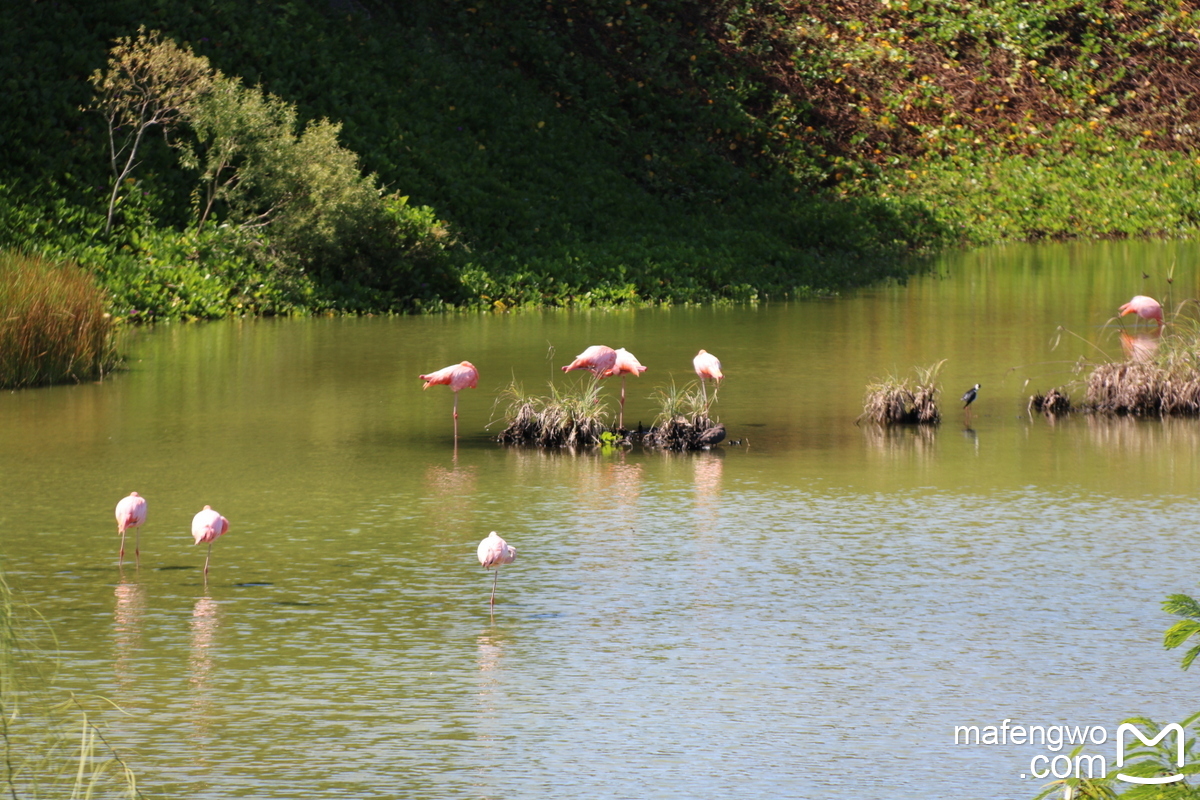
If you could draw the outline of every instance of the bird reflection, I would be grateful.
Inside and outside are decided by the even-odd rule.
[[[116,586],[114,593],[116,598],[113,629],[115,654],[114,661],[114,670],[117,683],[124,689],[132,689],[136,679],[133,662],[140,647],[142,631],[142,617],[146,608],[146,595],[145,588],[136,583],[121,583]]]
[[[478,690],[479,698],[486,711],[494,712],[505,691],[505,683],[502,672],[504,653],[504,645],[503,636],[495,630],[487,630],[480,633],[477,639]]]
[[[720,506],[720,498],[724,460],[721,453],[709,453],[707,454],[697,454],[691,459],[693,464],[696,507],[699,518],[699,533],[706,533],[716,529]]]
[[[424,484],[426,488],[426,496],[436,503],[438,517],[449,524],[441,526],[442,531],[451,531],[457,526],[465,526],[471,524],[470,516],[476,491],[478,476],[475,467],[463,467],[453,466],[449,468],[438,465],[431,465],[426,470],[424,476]]]
[[[1133,335],[1121,330],[1120,339],[1126,360],[1133,362],[1146,362],[1153,359],[1157,350],[1161,333],[1161,328],[1151,333],[1145,333]]]
[[[221,620],[220,605],[214,600],[206,595],[199,598],[194,605],[190,624],[191,632],[191,643],[189,683],[194,691],[192,706],[197,738],[207,741],[213,720],[211,680],[214,668],[212,649]]]

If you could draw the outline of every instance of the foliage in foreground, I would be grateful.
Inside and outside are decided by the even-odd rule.
[[[51,262],[43,258],[0,252],[0,387],[17,388],[99,378],[117,364],[113,320],[106,310],[106,297],[92,276],[72,264]]]
[[[42,642],[48,635],[35,612],[19,603],[0,570],[0,782],[5,796],[16,800],[44,797],[67,798],[141,798],[134,772],[107,743],[79,698],[69,694],[65,699],[49,689],[53,665]]]

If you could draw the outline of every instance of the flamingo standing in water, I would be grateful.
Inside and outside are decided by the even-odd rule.
[[[140,568],[140,552],[139,545],[141,525],[145,522],[147,511],[147,502],[135,491],[118,502],[115,512],[119,535],[121,536],[119,562],[122,566],[125,547],[125,540],[126,530],[130,527],[135,528],[135,557]]]
[[[702,348],[693,359],[694,370],[700,379],[702,387],[702,395],[707,405],[707,399],[705,385],[705,380],[710,379],[719,384],[724,377],[719,359]]]
[[[609,347],[601,345],[595,345],[587,348],[568,365],[562,367],[563,373],[578,369],[585,369],[590,371],[598,378],[603,377],[604,373],[612,369],[617,361],[617,352]]]
[[[1119,306],[1119,316],[1124,316],[1131,313],[1135,313],[1141,318],[1156,321],[1160,330],[1164,324],[1164,317],[1162,308],[1159,302],[1151,297],[1139,295],[1133,297],[1129,302]]]
[[[419,378],[424,381],[423,390],[433,385],[449,385],[454,393],[454,407],[453,414],[455,440],[458,435],[458,392],[464,388],[476,388],[479,376],[477,368],[466,360],[458,364],[446,367],[426,375],[420,375]]]
[[[510,564],[516,559],[516,548],[510,545],[493,530],[489,535],[478,544],[477,555],[482,566],[486,569],[495,569],[495,574],[491,596],[490,605],[494,607],[494,599],[500,566]]]
[[[204,567],[205,583],[207,579],[212,542],[228,531],[229,521],[206,504],[203,509],[194,516],[192,523],[192,534],[194,538],[194,544],[208,543],[208,550]]]
[[[648,368],[643,366],[633,354],[628,352],[625,348],[620,348],[615,351],[615,360],[614,365],[603,373],[602,377],[608,377],[620,374],[621,380],[620,407],[618,428],[623,429],[623,410],[625,402],[625,374],[631,374],[637,377]]]

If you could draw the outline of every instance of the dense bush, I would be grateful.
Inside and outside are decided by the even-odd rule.
[[[97,0],[87,4],[4,4],[0,16],[0,179],[10,203],[0,210],[0,244],[68,253],[101,276],[125,308],[170,315],[333,309],[390,310],[527,305],[741,301],[845,288],[907,271],[904,256],[951,244],[1011,238],[1194,233],[1197,223],[1194,136],[1200,113],[1188,76],[1196,74],[1197,14],[1190,4],[1087,2],[940,4],[921,0],[837,3],[574,0],[227,3],[203,7]],[[106,66],[111,46],[141,26],[209,65],[224,94],[189,108],[188,124],[143,137],[134,173],[113,170],[104,115],[86,111],[97,99],[87,77]],[[104,210],[111,194],[117,226],[105,234]]]

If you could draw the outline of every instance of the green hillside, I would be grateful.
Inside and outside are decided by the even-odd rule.
[[[1041,237],[1194,234],[1197,218],[1197,10],[1192,4],[847,2],[839,3],[580,0],[493,2],[348,0],[168,2],[96,1],[3,4],[0,15],[0,246],[74,259],[97,274],[119,314],[143,318],[333,310],[372,311],[525,306],[745,301],[840,289],[904,274],[912,255],[962,243]],[[222,139],[216,104],[170,128],[149,128],[132,171],[118,182],[111,230],[106,212],[114,181],[107,126],[90,75],[106,68],[114,41],[138,35],[139,25],[206,63],[225,83],[243,121],[256,108],[257,147],[232,148],[225,184],[204,177]]]

